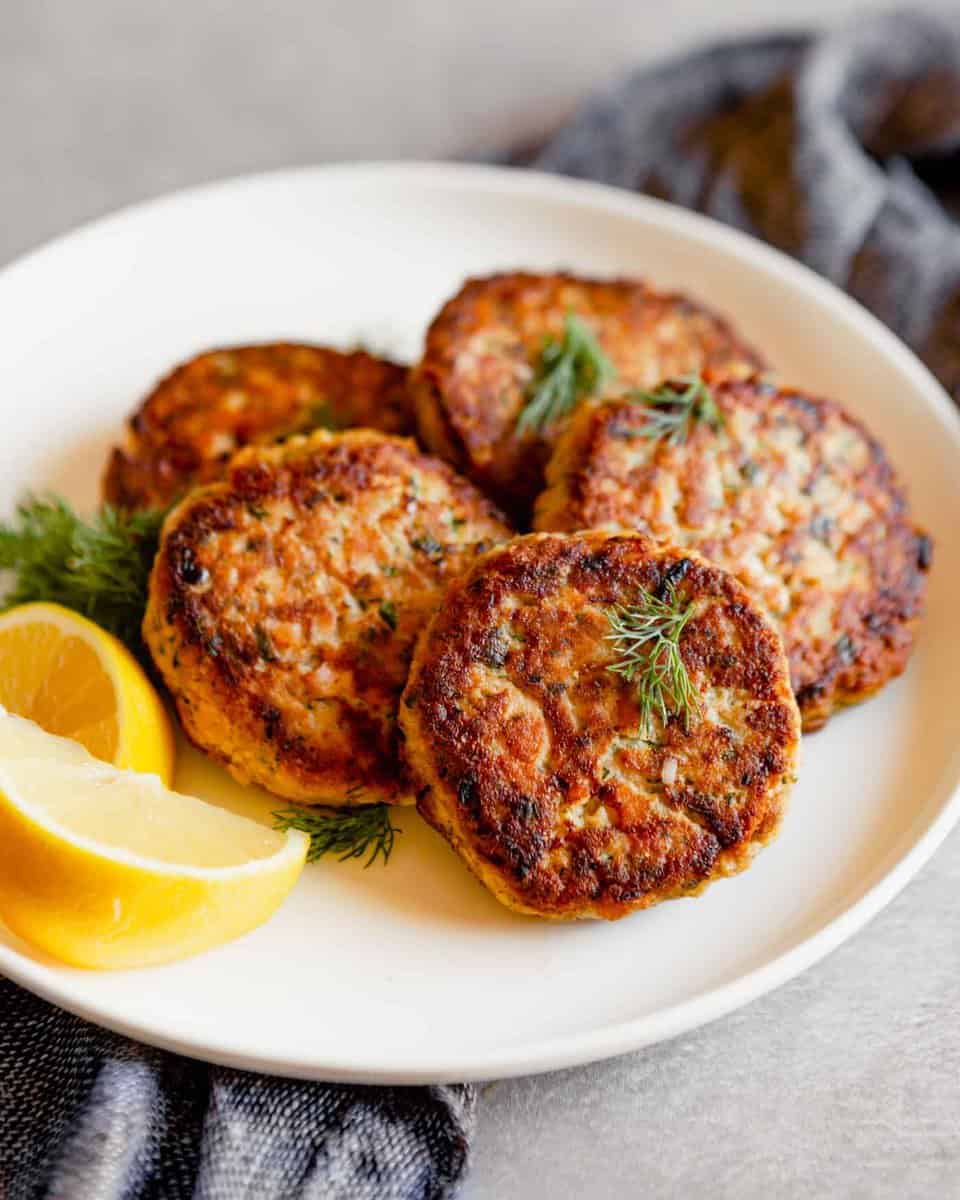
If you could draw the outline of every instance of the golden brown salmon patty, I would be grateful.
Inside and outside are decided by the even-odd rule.
[[[624,398],[580,411],[557,446],[547,471],[548,488],[537,501],[536,528],[543,530],[570,530],[603,526],[636,528],[670,544],[692,548],[736,575],[761,600],[783,634],[805,730],[821,727],[836,707],[863,700],[905,669],[922,606],[932,542],[910,520],[905,496],[879,443],[836,403],[755,381],[721,383],[710,390],[720,419],[688,423],[684,441],[654,435],[663,413]]]
[[[493,505],[448,466],[420,452],[412,441],[361,430],[337,434],[321,431],[277,445],[242,450],[230,464],[228,479],[192,493],[168,517],[151,579],[143,636],[174,699],[184,728],[194,742],[222,762],[239,781],[256,783],[279,795],[307,803],[405,802],[410,797],[400,780],[396,752],[396,709],[417,634],[449,582],[480,550],[511,535]]]
[[[794,775],[800,721],[779,636],[740,583],[697,555],[661,546],[643,536],[591,532],[573,535],[530,535],[487,553],[456,583],[419,641],[400,709],[404,746],[422,815],[441,832],[486,886],[508,907],[545,918],[618,917],[669,898],[696,893],[716,878],[740,871],[777,830]],[[655,712],[645,721],[640,688],[668,650],[660,643],[637,644],[642,666],[631,680],[613,671],[626,650],[611,638],[616,626],[660,605],[681,616],[674,646],[691,690],[683,718],[671,691],[665,721]]]
[[[542,431],[517,425],[537,383],[546,338],[562,345],[568,316],[573,313],[593,335],[615,372],[605,390],[654,386],[665,378],[705,368],[749,374],[765,364],[759,354],[743,342],[724,319],[682,295],[660,293],[638,280],[590,280],[564,274],[542,275],[516,273],[469,280],[443,307],[428,330],[424,354],[411,379],[420,434],[426,445],[462,470],[521,520],[528,517],[533,499],[542,486],[544,464],[563,420],[550,424]]]
[[[337,429],[363,425],[390,433],[412,432],[412,417],[407,397],[407,369],[362,351],[346,353],[318,346],[277,343],[211,350],[179,366],[156,386],[129,420],[125,444],[113,450],[104,479],[104,499],[125,509],[164,508],[195,486],[223,477],[231,454],[246,445],[270,443],[292,433],[322,427]]]

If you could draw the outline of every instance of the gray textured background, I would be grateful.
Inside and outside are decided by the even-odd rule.
[[[90,217],[156,193],[228,174],[283,165],[362,157],[439,157],[486,150],[546,132],[588,89],[626,67],[721,33],[834,20],[865,6],[841,0],[796,0],[786,18],[776,0],[682,0],[656,5],[637,0],[280,0],[267,5],[208,0],[149,5],[130,0],[0,0],[0,262]],[[856,940],[779,992],[706,1029],[650,1051],[589,1068],[492,1085],[483,1098],[473,1172],[463,1200],[535,1200],[572,1197],[817,1197],[960,1197],[960,837],[955,835],[905,893]]]

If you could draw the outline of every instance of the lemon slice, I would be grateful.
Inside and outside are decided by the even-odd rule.
[[[10,711],[30,719],[49,732],[79,741],[96,757],[119,767],[154,773],[169,785],[173,764],[173,738],[169,719],[160,699],[140,665],[119,640],[79,614],[55,604],[37,603],[20,606],[0,615],[0,704]]]
[[[0,713],[0,918],[21,938],[60,960],[80,967],[117,968],[149,965],[191,955],[237,937],[267,920],[287,896],[304,866],[309,839],[299,831],[280,832],[200,800],[168,790],[157,777],[120,770],[96,760],[74,742],[51,735],[15,715]]]

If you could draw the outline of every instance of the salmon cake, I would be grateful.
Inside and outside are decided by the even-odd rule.
[[[624,397],[580,410],[557,445],[547,471],[547,489],[536,502],[536,528],[555,531],[611,526],[640,530],[672,545],[694,549],[736,575],[760,601],[782,632],[805,730],[820,728],[836,708],[863,700],[901,672],[908,661],[921,612],[932,551],[931,540],[910,518],[906,497],[879,442],[837,403],[755,379],[706,385],[696,380],[665,387],[653,397]]]
[[[419,810],[502,903],[521,913],[550,918],[617,918],[664,900],[697,894],[717,878],[741,871],[777,832],[794,777],[801,728],[781,641],[763,611],[732,576],[692,552],[664,546],[642,535],[593,531],[569,535],[530,534],[486,553],[455,583],[419,641],[399,712],[405,750]]]
[[[421,438],[428,447],[463,471],[521,522],[528,520],[532,501],[541,488],[545,461],[570,412],[582,399],[634,387],[651,387],[668,377],[705,368],[748,375],[764,365],[761,357],[720,316],[683,295],[660,293],[638,279],[594,280],[563,274],[510,273],[469,280],[441,310],[428,330],[423,358],[412,374],[411,389]]]
[[[320,346],[275,343],[210,350],[179,366],[156,386],[129,420],[124,444],[112,450],[103,481],[104,500],[127,510],[166,508],[195,486],[221,478],[233,453],[246,445],[271,443],[287,435],[320,427],[339,429],[361,425],[396,434],[412,433],[412,411],[407,400],[407,368],[361,351],[342,352]]]
[[[447,583],[471,562],[476,553],[511,536],[494,505],[444,463],[423,454],[413,441],[366,430],[333,433],[321,430],[268,447],[248,447],[232,459],[226,479],[191,493],[167,517],[151,578],[142,634],[154,661],[171,693],[187,736],[237,777],[297,802],[330,804],[410,801],[398,765],[396,711],[417,634],[440,600]]]

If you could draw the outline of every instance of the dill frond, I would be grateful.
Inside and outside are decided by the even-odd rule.
[[[610,628],[605,640],[612,642],[620,658],[607,669],[635,686],[641,719],[640,731],[643,736],[653,734],[655,718],[665,724],[671,714],[681,716],[686,727],[691,716],[700,711],[700,700],[690,678],[680,650],[680,638],[694,611],[694,603],[684,604],[677,596],[674,586],[668,586],[663,599],[643,590],[635,605],[618,605],[606,612]]]
[[[665,438],[670,445],[684,445],[693,423],[702,423],[716,431],[723,427],[724,420],[710,389],[699,375],[693,374],[665,384],[652,391],[633,390],[628,395],[632,401],[646,405],[649,410],[644,425],[636,432],[638,436],[654,440]]]
[[[2,611],[27,602],[55,602],[80,612],[121,639],[138,654],[142,651],[140,629],[147,598],[148,577],[156,553],[165,512],[155,511],[126,514],[106,505],[88,522],[79,517],[62,498],[52,497],[27,497],[19,506],[14,520],[0,524],[0,569],[10,572],[9,584],[0,602]]]
[[[393,849],[395,836],[401,830],[391,824],[390,807],[383,803],[371,803],[348,807],[317,806],[313,807],[291,806],[273,813],[274,827],[281,831],[297,829],[311,837],[307,861],[314,862],[329,854],[334,854],[341,861],[366,857],[365,867],[370,867],[379,856],[386,866]],[[351,789],[347,794],[347,798],[359,794],[361,789]]]
[[[534,379],[527,389],[525,406],[519,415],[516,428],[518,434],[529,432],[541,434],[551,425],[574,409],[585,396],[598,392],[615,374],[613,366],[590,329],[572,312],[566,318],[563,341],[548,337],[544,343]]]

